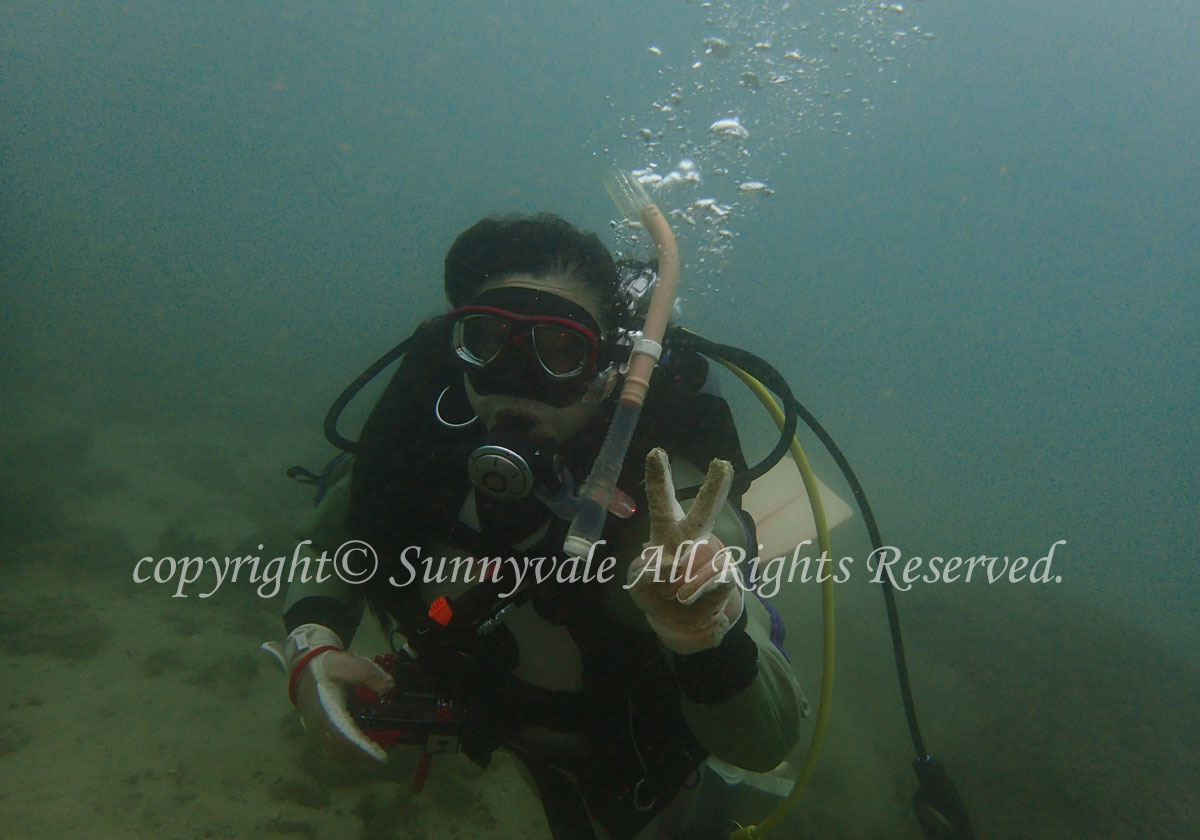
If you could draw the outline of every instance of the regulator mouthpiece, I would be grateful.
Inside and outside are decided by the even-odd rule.
[[[536,489],[554,493],[562,483],[560,461],[555,440],[535,441],[529,436],[534,424],[522,418],[499,422],[494,428],[488,442],[476,448],[468,457],[468,472],[475,487],[493,498],[504,501],[514,501],[524,498]]]

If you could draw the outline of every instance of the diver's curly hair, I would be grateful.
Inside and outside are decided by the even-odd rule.
[[[484,218],[459,235],[446,254],[444,268],[445,293],[454,308],[466,304],[480,286],[490,279],[521,273],[538,276],[553,275],[570,276],[599,291],[604,308],[600,318],[611,327],[621,323],[626,307],[618,301],[618,272],[612,256],[596,234],[578,229],[554,214],[538,214],[533,216],[511,215]]]

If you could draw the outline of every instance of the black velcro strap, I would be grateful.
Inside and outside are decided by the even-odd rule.
[[[748,610],[744,610],[739,619],[728,631],[717,647],[691,654],[675,654],[676,675],[683,694],[693,702],[709,705],[725,702],[745,690],[758,675],[758,647],[746,632]]]
[[[360,615],[335,598],[315,595],[301,598],[287,610],[284,616],[285,630],[289,633],[297,627],[310,623],[323,625],[336,633],[344,645],[348,646],[358,627]]]

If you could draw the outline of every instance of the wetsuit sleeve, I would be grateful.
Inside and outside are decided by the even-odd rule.
[[[335,572],[332,560],[321,565],[314,561],[322,555],[332,559],[338,550],[349,538],[347,526],[351,482],[348,474],[329,490],[319,506],[301,522],[295,533],[298,542],[311,541],[308,553],[314,560],[305,579],[298,576],[289,583],[286,595],[284,617],[285,631],[290,633],[294,628],[307,623],[319,624],[331,628],[347,647],[356,632],[363,613],[363,599],[358,588],[342,581]]]
[[[730,634],[741,632],[747,638],[743,645],[752,645],[757,658],[756,674],[745,688],[731,697],[716,703],[706,703],[690,698],[687,690],[681,689],[681,705],[684,716],[696,737],[713,755],[738,767],[757,772],[768,772],[784,760],[798,742],[803,694],[790,664],[770,639],[770,616],[755,596],[747,592],[744,630],[731,629]]]
[[[790,662],[771,640],[771,616],[755,594],[746,591],[744,614],[715,649],[685,656],[671,655],[670,660],[680,684],[681,706],[684,716],[697,739],[716,757],[741,768],[758,772],[769,772],[785,759],[798,742],[804,696]],[[740,547],[752,558],[754,551],[740,517],[727,505],[715,522],[714,533],[726,547]],[[684,460],[673,461],[673,472],[678,485],[703,479],[702,471]]]

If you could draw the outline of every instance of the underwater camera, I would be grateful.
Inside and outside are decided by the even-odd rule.
[[[412,660],[390,654],[375,657],[375,663],[395,678],[395,685],[386,693],[378,695],[362,687],[356,687],[349,698],[349,710],[356,723],[371,739],[386,749],[399,745],[415,745],[423,747],[427,756],[459,751],[462,731],[469,719],[464,704],[446,696],[430,687]]]

